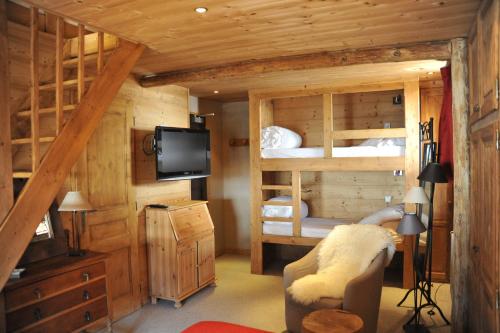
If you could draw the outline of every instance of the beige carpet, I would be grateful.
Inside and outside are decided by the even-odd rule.
[[[225,321],[276,332],[281,332],[285,331],[282,280],[280,276],[262,275],[251,275],[249,258],[244,256],[226,255],[216,258],[217,287],[209,287],[183,302],[183,307],[177,310],[173,308],[173,303],[168,301],[161,301],[156,305],[149,304],[138,311],[120,320],[113,325],[113,332],[118,333],[147,332],[152,333],[157,332],[176,333],[201,320],[216,320]],[[402,332],[401,326],[411,315],[412,309],[395,307],[404,294],[405,290],[385,286],[383,290],[378,333],[395,333]],[[437,297],[438,303],[449,318],[451,304],[448,284],[440,285],[436,284],[434,291],[438,290]],[[430,317],[426,314],[425,318],[427,326],[434,325],[430,330],[434,333],[448,333],[452,331],[449,326],[444,326],[438,315]]]

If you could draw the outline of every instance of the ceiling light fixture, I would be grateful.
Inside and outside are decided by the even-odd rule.
[[[206,13],[209,10],[205,7],[196,7],[195,10],[197,13],[202,14]]]
[[[218,94],[220,92],[218,90],[214,90],[214,94]]]

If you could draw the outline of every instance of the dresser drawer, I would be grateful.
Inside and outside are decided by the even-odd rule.
[[[102,297],[102,298],[61,315],[42,323],[34,325],[26,329],[19,331],[21,332],[38,333],[57,332],[59,333],[72,332],[88,325],[102,318],[106,317],[108,313],[107,308],[107,302],[106,297]]]
[[[102,262],[96,264],[71,271],[42,280],[26,286],[21,287],[6,292],[5,299],[6,312],[8,313],[27,305],[40,301],[62,292],[77,285],[97,278],[105,275],[105,264]]]
[[[7,332],[11,332],[45,319],[67,309],[74,307],[83,303],[88,302],[98,297],[106,294],[106,280],[103,278],[96,281],[77,288],[64,293],[27,306],[7,314]]]

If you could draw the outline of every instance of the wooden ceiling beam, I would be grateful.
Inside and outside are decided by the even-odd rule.
[[[436,41],[431,42],[379,48],[359,49],[353,49],[340,51],[324,52],[247,61],[212,67],[168,72],[142,77],[139,81],[142,86],[146,87],[193,82],[243,77],[249,77],[261,74],[273,72],[292,71],[354,65],[426,60],[450,60],[450,52],[449,41]]]

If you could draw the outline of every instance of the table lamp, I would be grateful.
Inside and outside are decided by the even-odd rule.
[[[77,191],[69,191],[64,198],[60,206],[59,207],[58,211],[63,212],[72,212],[72,248],[70,248],[69,253],[70,256],[85,256],[85,251],[80,249],[80,241],[81,225],[85,223],[86,213],[88,211],[92,211],[93,209],[87,199],[82,196],[81,192]],[[82,213],[81,214],[81,222],[83,223],[78,223],[78,212]]]

